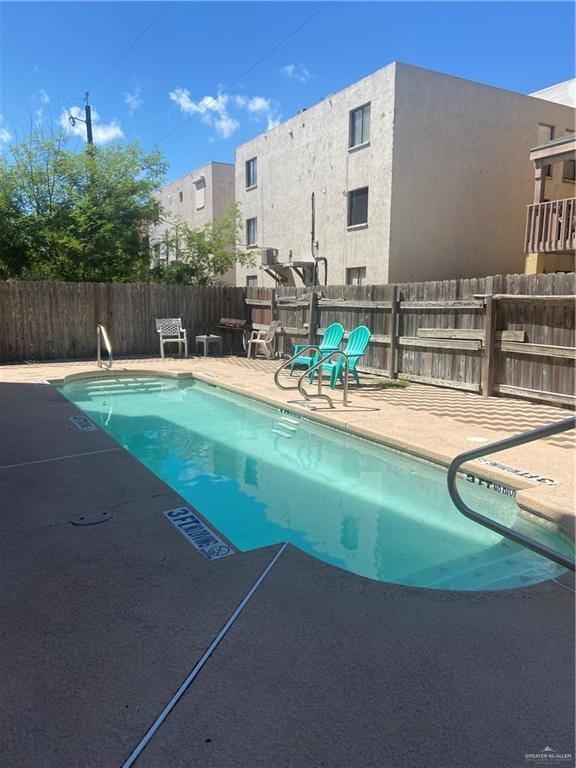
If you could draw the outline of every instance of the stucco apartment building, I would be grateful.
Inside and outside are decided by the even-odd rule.
[[[574,129],[575,110],[566,104],[574,90],[568,83],[528,96],[394,62],[237,148],[236,155],[236,199],[245,220],[246,245],[254,249],[256,267],[236,266],[236,285],[312,284],[316,267],[319,281],[333,284],[380,283],[440,279],[523,272],[526,207],[533,199],[534,173],[529,149]],[[557,166],[547,185],[547,194],[554,198],[574,197],[574,181],[565,180]]]
[[[168,236],[177,234],[179,223],[185,223],[193,229],[199,229],[224,215],[235,200],[235,176],[234,165],[229,163],[209,162],[163,187],[157,195],[164,209],[164,215],[162,221],[150,230],[150,239],[153,261],[167,263],[177,260],[179,256],[177,249],[168,247]],[[235,271],[233,267],[222,278],[222,283],[234,285]]]

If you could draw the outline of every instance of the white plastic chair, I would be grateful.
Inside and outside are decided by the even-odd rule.
[[[280,325],[280,321],[273,321],[266,330],[252,331],[247,346],[247,358],[252,357],[252,350],[254,347],[254,358],[258,349],[263,350],[267,359],[272,359],[274,355],[274,340],[276,332]]]
[[[159,335],[160,345],[160,353],[162,358],[165,358],[164,349],[165,343],[177,343],[180,352],[180,346],[184,345],[184,354],[187,359],[188,355],[188,349],[187,332],[182,326],[181,318],[164,318],[155,320],[157,331]]]

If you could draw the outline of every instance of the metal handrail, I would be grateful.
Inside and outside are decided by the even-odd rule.
[[[542,427],[459,454],[449,466],[447,479],[449,492],[452,500],[460,512],[468,518],[533,551],[545,557],[570,570],[575,571],[575,564],[573,560],[551,548],[537,542],[526,536],[479,513],[468,507],[461,497],[456,485],[457,473],[463,463],[513,447],[544,438],[572,429],[576,428],[576,417],[571,417],[550,425]]]
[[[104,367],[109,370],[111,369],[113,364],[112,347],[105,328],[102,324],[98,324],[96,329],[97,335],[97,366],[101,368]],[[108,363],[103,363],[101,356],[101,345],[103,339],[108,355]]]
[[[303,388],[303,382],[305,378],[321,367],[334,356],[339,356],[343,358],[345,363],[344,386],[343,398],[342,403],[345,408],[348,404],[348,390],[349,368],[349,360],[347,355],[342,351],[338,350],[322,358],[301,375],[298,381],[298,390],[306,400],[310,400],[314,398],[321,398],[327,400],[331,408],[335,407],[330,396],[321,393],[322,381],[322,371],[320,370],[318,374],[318,393],[314,395],[307,393]]]
[[[274,383],[278,388],[286,390],[298,389],[298,384],[288,386],[281,383],[279,379],[280,372],[287,367],[298,357],[304,352],[311,349],[318,351],[319,349],[318,345],[307,345],[303,347],[295,354],[280,365],[275,372],[274,377]],[[309,372],[309,368],[305,373],[306,374]]]

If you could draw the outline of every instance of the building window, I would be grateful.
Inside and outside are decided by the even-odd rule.
[[[182,203],[183,201],[183,193],[181,190],[179,193],[179,202]]]
[[[348,215],[347,226],[351,227],[368,224],[368,187],[362,188],[350,191],[348,195]]]
[[[245,162],[245,177],[246,189],[250,189],[257,186],[257,158],[253,158]]]
[[[364,285],[366,282],[366,267],[356,267],[352,268],[348,268],[346,271],[346,285]]]
[[[538,147],[554,139],[555,133],[555,127],[550,125],[544,124],[539,124],[538,129]],[[552,176],[552,165],[543,166],[544,175],[549,178],[553,177]]]
[[[351,148],[367,143],[370,137],[370,104],[367,104],[350,112],[349,139],[349,148]]]
[[[572,182],[576,181],[576,160],[568,160],[563,163],[563,180]]]
[[[257,218],[251,218],[246,220],[246,245],[250,247],[251,246],[255,246],[257,243],[258,232],[257,231]]]
[[[576,164],[575,160],[568,160],[563,163],[563,171],[562,176],[563,180],[570,181],[576,181]],[[566,135],[572,135],[575,133],[574,129],[566,129]]]
[[[197,211],[205,207],[205,198],[206,180],[204,176],[200,176],[198,179],[193,182],[195,188],[196,196],[195,205]]]
[[[256,287],[258,286],[258,279],[256,275],[248,275],[250,276],[246,276],[246,286],[247,288]]]

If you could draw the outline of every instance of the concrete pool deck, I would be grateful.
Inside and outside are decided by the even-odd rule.
[[[413,589],[368,580],[331,567],[288,546],[181,700],[136,763],[137,768],[320,768],[526,768],[545,747],[574,755],[573,584],[568,577],[513,591],[466,593]],[[187,503],[101,431],[81,432],[68,419],[79,411],[53,388],[33,382],[96,370],[93,362],[0,367],[0,463],[2,651],[0,655],[1,762],[11,768],[119,768],[277,552],[278,546],[239,554],[212,563],[205,560],[165,518],[162,511]],[[412,423],[411,450],[434,445],[439,459],[475,445],[467,437],[496,438],[567,415],[565,411],[506,400],[480,398],[416,385],[405,390],[379,390],[351,395],[364,426],[375,431],[378,418],[387,441],[400,440]],[[118,361],[115,370],[187,373],[272,399],[268,373],[274,364],[230,358]],[[496,459],[555,479],[555,499],[569,502],[573,449],[564,434],[545,442],[538,453],[520,448]],[[72,514],[112,510],[111,520],[91,527],[70,525]],[[350,421],[353,415],[339,409],[330,418]],[[572,758],[554,763],[571,766]]]

